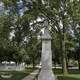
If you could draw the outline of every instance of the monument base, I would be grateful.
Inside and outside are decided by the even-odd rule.
[[[41,70],[41,71],[38,77],[38,80],[56,80],[54,75],[52,71],[53,70]]]

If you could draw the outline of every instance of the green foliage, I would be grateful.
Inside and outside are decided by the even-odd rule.
[[[80,40],[80,36],[79,29],[77,31],[76,27],[77,23],[80,27],[80,4],[79,6],[80,1],[76,0],[70,1],[72,0],[43,0],[43,3],[42,0],[37,0],[30,2],[32,3],[27,3],[27,1],[25,1],[25,8],[29,9],[27,10],[26,10],[23,16],[19,16],[17,13],[17,2],[20,0],[3,0],[4,5],[6,11],[9,7],[13,7],[12,14],[8,14],[6,15],[0,16],[0,44],[1,56],[4,55],[7,55],[8,58],[5,58],[11,60],[11,57],[13,57],[12,59],[17,62],[25,61],[35,64],[37,60],[38,63],[39,61],[40,55],[38,53],[37,47],[41,48],[39,47],[42,45],[38,44],[40,45],[37,44],[39,40],[37,40],[37,35],[41,30],[43,25],[41,23],[37,22],[37,18],[40,17],[41,19],[43,18],[47,18],[49,23],[48,29],[50,30],[52,38],[52,48],[54,52],[53,53],[53,57],[54,59],[54,54],[56,60],[61,62],[63,57],[66,59],[68,56],[66,55],[71,55],[72,51],[74,51],[75,50],[76,44],[77,41],[79,44]],[[11,38],[13,39],[8,39],[10,38],[10,34],[13,30],[14,32],[14,37]],[[72,34],[69,32],[73,31],[73,33]],[[78,34],[76,35],[73,37],[74,33],[75,34]],[[11,45],[13,42],[13,46],[11,46]],[[76,41],[74,41],[76,37]],[[32,25],[29,24],[33,23],[32,24]],[[75,26],[72,25],[75,24]],[[72,57],[73,56],[69,57],[72,58]],[[9,46],[8,43],[10,44]],[[25,50],[26,47],[26,52]],[[25,60],[24,58],[25,56]],[[76,33],[75,32],[76,30]],[[5,53],[6,51],[6,54]]]
[[[16,5],[17,1],[20,1],[18,0],[3,0],[3,4],[4,3],[6,7],[14,5]]]
[[[70,10],[69,11],[70,14],[74,20],[80,22],[80,4],[79,6],[80,1],[76,0],[74,0],[68,4],[70,5],[68,6]]]
[[[39,63],[40,59],[40,54],[42,53],[39,52],[40,48],[39,50],[40,43],[37,39],[37,37],[31,37],[31,38],[27,46],[27,50],[26,48],[27,52],[28,57],[29,56],[28,60],[29,58],[28,62],[29,60],[30,62],[33,66],[33,67],[37,64]]]

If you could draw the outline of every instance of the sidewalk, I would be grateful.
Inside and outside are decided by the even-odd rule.
[[[31,74],[27,76],[23,79],[21,80],[33,80],[36,76],[38,74],[39,70],[35,70],[35,71],[31,73]]]

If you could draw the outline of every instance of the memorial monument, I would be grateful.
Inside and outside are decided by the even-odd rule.
[[[45,27],[44,32],[41,37],[42,41],[42,48],[41,61],[42,64],[41,71],[38,77],[38,80],[55,80],[55,77],[52,70],[52,57],[51,44],[51,37],[49,33],[49,32],[48,28],[47,30],[48,24],[47,20],[45,20],[44,25]]]

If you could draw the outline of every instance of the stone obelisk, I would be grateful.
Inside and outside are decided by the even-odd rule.
[[[45,25],[44,33],[43,33],[41,38],[42,40],[42,48],[41,61],[42,64],[41,71],[38,77],[38,80],[55,80],[55,77],[52,71],[52,57],[51,44],[51,37],[47,28],[48,24],[46,21],[45,23],[44,27]]]

